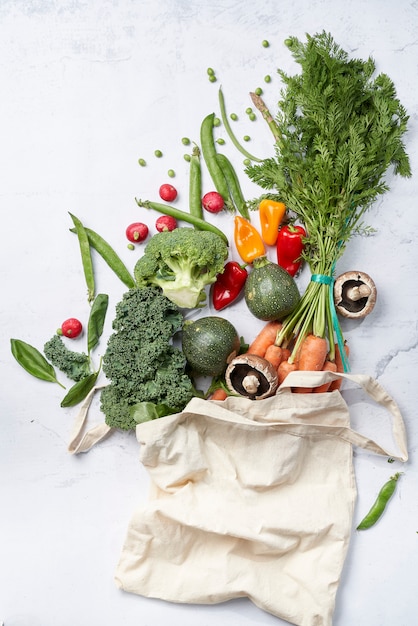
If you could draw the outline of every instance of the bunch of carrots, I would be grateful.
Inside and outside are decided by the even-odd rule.
[[[304,339],[295,358],[291,358],[292,351],[291,347],[284,348],[275,344],[278,333],[282,327],[281,321],[268,321],[249,346],[247,352],[262,357],[271,363],[277,370],[279,387],[290,372],[297,370],[304,371],[320,371],[343,372],[344,370],[341,354],[337,343],[335,347],[335,355],[333,360],[330,359],[330,353],[327,339],[309,333]],[[341,387],[342,378],[313,388],[297,387],[292,390],[297,393],[320,393],[337,390]],[[217,389],[211,396],[211,400],[224,400],[228,394],[222,389]],[[344,347],[347,358],[349,355],[349,349],[346,343]]]

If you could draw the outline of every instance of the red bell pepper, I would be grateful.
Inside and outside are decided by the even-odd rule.
[[[276,248],[277,250],[277,263],[288,272],[291,276],[295,276],[301,266],[302,262],[301,254],[304,248],[304,244],[303,240],[306,236],[306,232],[304,228],[299,225],[288,224],[279,229]]]
[[[212,300],[214,308],[218,311],[224,308],[236,300],[240,294],[245,284],[248,274],[246,269],[238,263],[234,261],[225,263],[224,272],[219,274],[216,281],[213,286],[212,291]]]

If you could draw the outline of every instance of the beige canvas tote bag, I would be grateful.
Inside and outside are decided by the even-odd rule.
[[[128,592],[179,603],[215,603],[246,596],[263,610],[299,626],[329,626],[332,622],[336,594],[352,528],[352,517],[357,492],[352,462],[352,445],[360,446],[372,452],[403,461],[407,460],[406,438],[402,417],[396,404],[375,380],[363,375],[341,375],[354,383],[361,385],[370,397],[390,412],[397,451],[386,451],[378,444],[351,429],[348,408],[340,392],[297,394],[291,392],[291,386],[314,386],[339,376],[331,373],[295,373],[291,374],[274,397],[258,401],[233,396],[220,403],[194,398],[181,413],[138,425],[137,430],[141,461],[149,473],[152,487],[149,500],[133,514],[116,573],[116,585]]]

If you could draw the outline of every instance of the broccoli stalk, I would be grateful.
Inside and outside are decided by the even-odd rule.
[[[181,350],[173,346],[173,335],[182,327],[183,317],[176,305],[163,295],[159,287],[153,286],[133,289],[126,293],[116,307],[116,314],[113,323],[114,332],[109,338],[102,364],[103,370],[110,382],[101,392],[101,409],[105,415],[105,421],[109,426],[127,430],[135,428],[137,423],[182,410],[195,393],[191,379],[185,372],[186,360]]]
[[[88,354],[76,352],[69,350],[59,335],[54,335],[44,346],[44,353],[47,359],[70,379],[77,382],[90,375],[91,371],[90,360]]]
[[[223,272],[225,262],[228,256],[228,247],[221,237],[215,233],[207,231],[200,231],[186,227],[182,227],[169,231],[164,231],[153,236],[145,248],[143,256],[136,263],[134,273],[136,282],[140,287],[154,285],[160,287],[167,298],[181,308],[189,309],[203,306],[206,299],[205,287],[215,282],[218,274]]]

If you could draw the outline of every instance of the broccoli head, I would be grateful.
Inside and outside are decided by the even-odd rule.
[[[195,393],[191,380],[185,372],[186,360],[181,350],[173,345],[173,335],[182,327],[183,317],[177,306],[164,295],[159,287],[153,286],[133,289],[126,293],[116,307],[116,314],[112,325],[115,332],[109,338],[102,362],[103,370],[110,382],[101,392],[101,408],[105,416],[105,421],[109,426],[127,430],[135,427],[137,423],[133,415],[135,408],[141,403],[151,403],[155,405],[166,405],[168,413],[182,410]]]
[[[56,334],[44,345],[44,353],[47,359],[70,379],[77,382],[88,376],[91,373],[90,360],[87,354],[71,351],[64,343],[60,336]]]
[[[228,256],[228,246],[219,235],[210,231],[199,231],[193,228],[181,227],[170,231],[165,231],[155,234],[146,245],[143,256],[137,261],[134,271],[135,279],[139,287],[155,285],[161,288],[167,298],[182,308],[195,308],[203,305],[206,299],[205,287],[215,282],[217,275],[223,271],[225,262]]]

